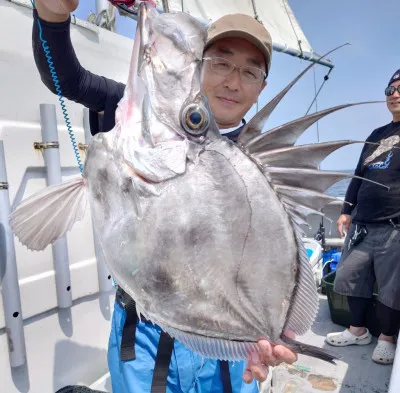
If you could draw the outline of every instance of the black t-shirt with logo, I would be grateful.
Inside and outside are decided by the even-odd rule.
[[[345,200],[353,204],[353,207],[345,203],[342,210],[342,214],[351,214],[354,208],[357,208],[352,221],[362,223],[371,223],[388,220],[388,219],[400,216],[400,122],[392,122],[375,130],[368,138],[366,142],[380,143],[380,146],[369,144],[365,144],[363,149],[356,169],[354,174],[369,180],[383,184],[391,188],[389,190],[385,187],[360,179],[352,179],[348,188],[346,195]]]

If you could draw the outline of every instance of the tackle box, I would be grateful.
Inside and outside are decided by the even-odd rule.
[[[332,322],[339,325],[346,327],[350,326],[350,314],[347,297],[340,294],[334,291],[334,282],[337,271],[333,271],[322,278],[322,285],[325,289],[328,300],[329,308]],[[366,326],[372,335],[378,337],[380,333],[379,323],[376,314],[377,290],[376,284],[375,286],[373,298],[367,310],[366,321]]]

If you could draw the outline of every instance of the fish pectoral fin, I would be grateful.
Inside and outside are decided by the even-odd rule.
[[[72,227],[75,223],[83,218],[86,208],[87,196],[86,192],[87,188],[83,178],[80,177],[71,181],[58,185],[50,186],[31,196],[25,200],[11,213],[9,222],[13,231],[20,241],[23,244],[29,249],[38,251],[45,249],[48,245],[53,243],[59,238],[65,235]]]

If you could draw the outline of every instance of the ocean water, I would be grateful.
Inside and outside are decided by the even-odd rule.
[[[344,198],[349,184],[351,180],[352,179],[345,179],[341,181],[340,181],[329,188],[326,192],[326,194],[336,197],[340,198]],[[354,173],[354,170],[340,170],[340,172],[342,172],[352,174]]]

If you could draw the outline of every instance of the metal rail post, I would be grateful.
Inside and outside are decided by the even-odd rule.
[[[55,105],[49,104],[40,104],[40,108],[41,126],[43,142],[40,143],[38,147],[42,150],[47,170],[47,186],[60,184],[62,180],[58,136],[57,121]],[[66,237],[64,236],[56,241],[52,246],[53,262],[55,273],[56,288],[58,304],[59,308],[68,308],[72,306],[72,300],[70,276],[68,249]]]
[[[18,277],[14,240],[14,236],[9,225],[10,203],[6,167],[3,142],[0,140],[0,286],[2,295],[5,320],[6,332],[8,340],[10,363],[12,367],[18,367],[26,364],[26,352],[24,332]]]

